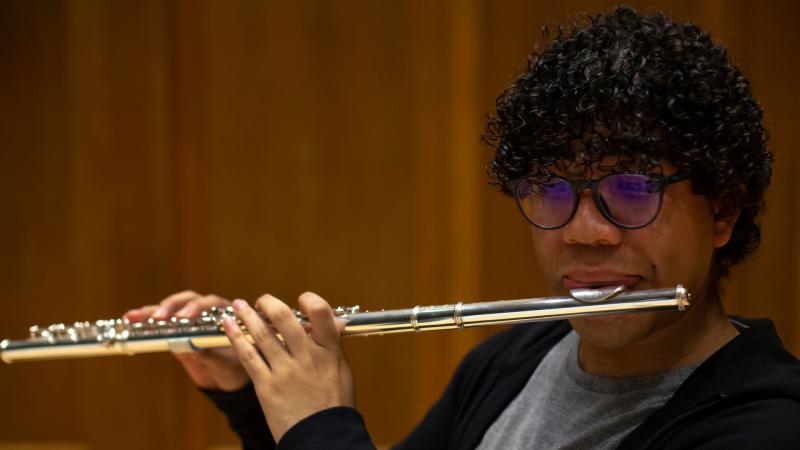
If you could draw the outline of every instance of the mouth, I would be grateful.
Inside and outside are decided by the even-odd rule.
[[[562,277],[562,285],[565,290],[569,291],[573,289],[583,288],[588,289],[595,289],[613,287],[623,285],[628,290],[634,290],[636,286],[643,278],[637,275],[609,275],[591,276],[567,275]]]

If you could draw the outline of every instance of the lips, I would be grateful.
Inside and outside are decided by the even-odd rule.
[[[624,285],[628,290],[632,290],[643,278],[637,275],[603,274],[575,274],[562,277],[562,286],[567,290],[579,288],[589,288],[593,289],[612,286]]]

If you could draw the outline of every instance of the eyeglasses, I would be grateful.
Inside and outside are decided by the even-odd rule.
[[[575,215],[579,202],[581,191],[588,188],[592,189],[594,202],[601,214],[609,221],[620,228],[629,229],[643,228],[653,222],[658,214],[662,203],[664,189],[672,184],[689,178],[686,174],[663,175],[657,174],[625,173],[612,173],[595,180],[571,180],[558,176],[536,177],[530,175],[510,181],[509,186],[515,194],[517,205],[528,222],[537,227],[546,230],[554,230],[566,226]]]

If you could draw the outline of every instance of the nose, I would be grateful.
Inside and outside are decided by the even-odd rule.
[[[565,243],[570,244],[589,245],[593,246],[608,245],[618,245],[622,240],[624,231],[607,220],[602,214],[595,203],[591,189],[586,189],[580,193],[578,207],[573,218],[563,229],[563,239]]]

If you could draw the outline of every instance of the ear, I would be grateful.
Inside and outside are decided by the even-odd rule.
[[[733,230],[740,213],[740,209],[735,207],[724,207],[719,203],[715,203],[712,209],[714,220],[712,241],[714,248],[720,248],[728,243],[732,235]]]

